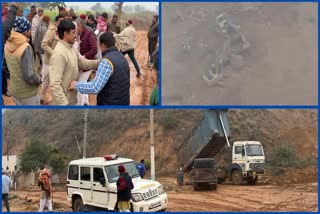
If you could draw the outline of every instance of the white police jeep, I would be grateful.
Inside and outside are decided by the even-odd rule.
[[[112,211],[117,211],[117,188],[116,183],[119,176],[118,170],[118,166],[122,164],[131,177],[135,188],[132,191],[132,198],[130,201],[132,205],[132,211],[138,212],[142,212],[165,211],[168,202],[167,195],[160,183],[155,181],[144,179],[140,177],[133,160],[124,158],[119,158],[115,155],[108,155],[103,157],[90,158],[74,160],[69,163],[68,170],[67,187],[68,201],[71,202],[73,211],[83,211],[83,207],[86,206],[101,208]]]

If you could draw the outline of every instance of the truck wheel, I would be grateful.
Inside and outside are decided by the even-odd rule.
[[[213,184],[215,185],[211,185],[210,189],[213,190],[217,190],[217,184]]]
[[[79,197],[75,199],[72,204],[72,210],[75,212],[79,212],[83,210],[83,203],[81,198]]]
[[[194,191],[200,190],[199,189],[199,188],[198,184],[194,184],[193,187],[194,187]]]
[[[243,181],[243,178],[241,172],[238,170],[234,170],[232,173],[232,183],[235,185],[241,185]]]
[[[256,185],[257,184],[258,178],[257,177],[255,178],[249,178],[248,180],[248,184],[251,185]]]

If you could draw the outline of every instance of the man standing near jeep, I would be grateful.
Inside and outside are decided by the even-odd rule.
[[[130,212],[131,208],[131,205],[129,201],[131,198],[131,191],[134,187],[132,180],[129,174],[125,171],[125,167],[123,165],[119,165],[118,170],[119,174],[120,174],[118,179],[117,182],[117,192],[118,210],[121,212]]]

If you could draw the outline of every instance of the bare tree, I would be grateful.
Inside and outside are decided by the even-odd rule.
[[[119,8],[117,10],[117,14],[119,22],[121,22],[122,13],[123,3],[125,2],[115,2],[115,5]]]

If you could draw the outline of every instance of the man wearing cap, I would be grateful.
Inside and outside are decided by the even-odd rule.
[[[108,22],[108,31],[113,32],[117,34],[121,33],[120,32],[120,25],[118,23],[118,17],[117,15],[113,15],[113,17],[110,22],[109,24]]]
[[[31,25],[31,35],[32,43],[34,46],[35,39],[35,35],[36,31],[40,24],[42,20],[43,14],[43,8],[39,7],[38,8],[37,14],[33,17]]]
[[[117,198],[118,210],[121,212],[130,212],[131,208],[130,200],[131,198],[131,191],[134,187],[132,180],[130,176],[126,171],[124,166],[123,165],[119,165],[118,170],[119,174],[120,174],[116,184],[117,184]]]
[[[114,36],[117,41],[120,45],[120,49],[122,54],[124,55],[128,54],[130,59],[132,62],[135,68],[137,73],[136,76],[140,78],[141,74],[139,66],[136,60],[134,55],[135,37],[135,29],[133,26],[133,21],[130,19],[129,19],[126,24],[126,28],[119,34],[114,33]]]
[[[115,46],[115,38],[111,32],[106,32],[100,35],[99,41],[102,54],[102,59],[98,67],[95,78],[90,82],[83,82],[71,81],[69,88],[70,91],[75,89],[79,92],[83,94],[97,94],[97,105],[130,105],[130,72],[129,65],[127,61],[123,55]]]
[[[53,52],[49,62],[48,72],[50,81],[50,87],[53,99],[53,105],[77,105],[77,95],[76,91],[67,90],[69,87],[71,81],[79,79],[79,69],[87,70],[92,69],[96,69],[99,63],[99,60],[88,60],[83,57],[77,50],[73,48],[73,44],[75,43],[76,33],[75,31],[76,27],[74,23],[70,20],[62,20],[58,27],[59,40]]]
[[[17,16],[10,36],[5,45],[4,51],[7,64],[10,74],[10,82],[9,91],[16,105],[40,105],[40,99],[38,93],[38,86],[42,83],[39,77],[36,73],[33,66],[33,52],[32,48],[29,44],[29,38],[31,34],[31,26],[29,22],[26,18]]]
[[[156,48],[156,46],[158,42],[158,15],[154,15],[152,21],[152,23],[150,27],[147,35],[148,39],[148,48],[149,56],[150,60],[149,60],[148,64],[152,64],[153,60],[152,55]]]
[[[2,170],[2,200],[4,201],[7,212],[10,212],[9,201],[8,195],[9,191],[9,190],[12,186],[12,182],[10,178],[6,173],[6,172]]]

